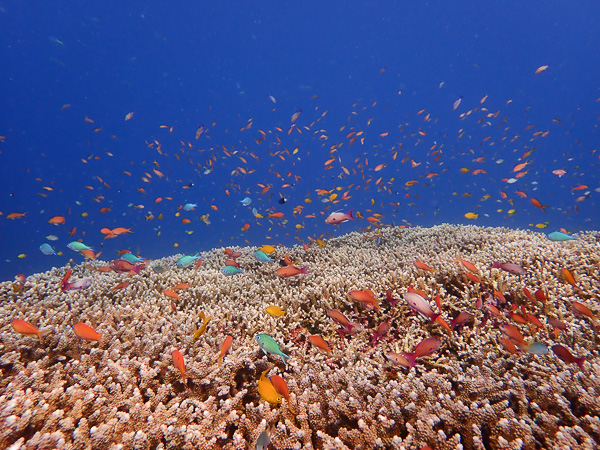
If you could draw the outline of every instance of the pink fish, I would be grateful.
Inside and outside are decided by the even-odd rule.
[[[325,220],[326,225],[327,224],[340,224],[345,222],[349,220],[354,220],[353,216],[352,215],[352,209],[347,213],[335,212],[330,214]]]
[[[524,268],[516,264],[510,263],[500,263],[496,261],[493,261],[492,268],[498,268],[514,275],[524,275],[526,272]]]
[[[585,373],[584,364],[585,360],[586,362],[586,357],[576,357],[565,347],[559,344],[554,344],[551,348],[555,355],[559,358],[564,362],[568,364],[571,363],[576,363],[580,368]]]
[[[92,278],[82,278],[75,281],[71,283],[69,280],[72,272],[73,271],[69,269],[61,281],[61,286],[60,288],[62,292],[73,290],[82,290],[86,289],[90,287],[92,283]]]
[[[139,275],[141,269],[145,268],[145,263],[142,263],[135,265],[123,259],[118,259],[110,262],[110,268],[114,271],[119,273],[128,272],[133,272]]]
[[[522,344],[525,343],[523,335],[520,333],[518,329],[511,325],[507,324],[503,324],[499,326],[499,327],[504,335],[511,339],[512,340],[516,343]]]
[[[567,173],[564,169],[557,169],[552,171],[553,174],[558,176],[559,178],[563,176]]]
[[[440,316],[440,314],[434,313],[429,303],[420,295],[413,292],[409,292],[404,295],[405,299],[409,305],[412,309],[428,318],[433,322]]]

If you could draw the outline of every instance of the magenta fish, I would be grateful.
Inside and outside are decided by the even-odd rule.
[[[343,223],[349,220],[354,220],[354,219],[352,215],[352,208],[348,213],[334,212],[329,215],[325,220],[326,225],[327,224],[338,224]]]
[[[524,275],[526,272],[524,268],[516,264],[510,263],[500,263],[496,261],[493,261],[492,268],[498,268],[514,275]]]
[[[128,272],[133,272],[139,275],[141,269],[145,268],[145,263],[142,263],[135,265],[123,259],[118,259],[110,262],[110,268],[114,271],[119,273]]]
[[[585,360],[586,362],[586,357],[577,357],[572,354],[567,348],[559,344],[556,344],[551,347],[551,349],[558,358],[560,358],[564,362],[568,364],[572,363],[576,363],[580,368],[585,373],[584,364]]]
[[[413,292],[409,292],[404,295],[405,299],[411,308],[417,312],[428,318],[433,322],[440,316],[440,314],[434,313],[429,303],[421,296]]]

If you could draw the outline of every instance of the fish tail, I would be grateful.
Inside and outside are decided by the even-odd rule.
[[[282,352],[280,355],[281,358],[285,365],[285,366],[287,370],[287,362],[285,358],[290,358],[290,356],[285,354],[285,353]]]
[[[300,269],[300,273],[305,274],[309,274],[308,269],[309,266],[307,265],[305,266]]]
[[[144,267],[145,267],[145,263],[141,263],[136,265],[132,268],[132,272],[133,272],[138,275],[140,274],[140,270]]]
[[[437,319],[442,315],[438,313],[433,313],[430,317],[431,322],[437,322]]]
[[[354,218],[352,214],[352,210],[353,211],[351,208],[350,210],[347,214],[347,217],[352,220],[354,220]]]
[[[492,266],[492,268],[501,268],[500,262],[499,264],[497,261],[493,261]]]
[[[581,370],[581,371],[585,373],[585,369],[584,364],[586,360],[586,358],[584,357],[580,357],[575,359],[576,364],[578,365]]]

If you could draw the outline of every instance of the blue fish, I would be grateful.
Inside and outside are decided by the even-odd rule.
[[[49,244],[45,243],[44,243],[39,247],[41,252],[46,255],[56,255],[55,251]]]
[[[252,202],[252,201],[250,197],[245,197],[244,199],[240,200],[240,204],[241,202],[243,206],[249,206]]]
[[[273,259],[270,258],[264,251],[260,250],[256,250],[254,253],[254,255],[259,262],[266,262],[273,263]]]
[[[138,262],[142,262],[145,260],[144,259],[134,255],[131,253],[126,253],[122,255],[121,254],[121,259],[122,259],[134,264]]]
[[[241,273],[243,272],[243,269],[233,266],[227,266],[221,270],[221,274],[222,273],[229,276]]]
[[[187,203],[183,206],[183,210],[186,211],[191,211],[195,210],[195,208],[199,205],[191,203]]]
[[[547,235],[550,240],[555,241],[563,241],[574,240],[578,238],[566,234],[561,232],[552,232]]]

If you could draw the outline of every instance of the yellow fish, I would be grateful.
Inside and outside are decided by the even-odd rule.
[[[273,385],[271,381],[264,376],[267,371],[264,371],[258,381],[258,391],[261,397],[268,402],[272,404],[281,404],[282,398]]]
[[[266,308],[265,309],[268,314],[274,317],[281,317],[285,315],[285,311],[281,308],[278,306],[273,305]]]
[[[257,248],[267,254],[270,254],[274,252],[275,251],[275,247],[271,245],[265,244]]]
[[[206,330],[208,324],[211,319],[211,317],[206,317],[204,313],[200,312],[199,316],[203,321],[203,323],[193,335],[193,339],[195,340],[199,338]]]
[[[533,225],[534,224],[530,224],[530,226],[534,226],[539,229],[542,229],[547,227],[549,225],[546,223],[540,223]]]
[[[512,216],[516,211],[516,209],[509,209],[507,213]]]
[[[465,214],[464,217],[468,219],[474,219],[478,218],[479,215],[475,213],[471,212],[469,212]]]

